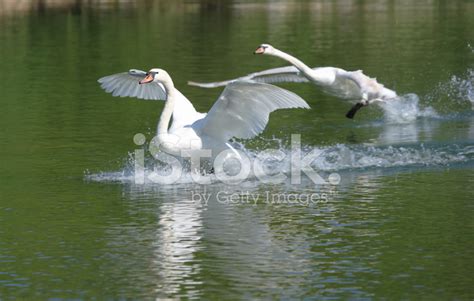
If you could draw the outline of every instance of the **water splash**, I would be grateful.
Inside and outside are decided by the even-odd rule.
[[[380,105],[384,112],[384,116],[386,120],[391,123],[408,123],[413,121],[420,117],[439,117],[438,113],[431,107],[422,108],[419,104],[419,98],[416,94],[410,93],[412,94],[406,94],[389,101],[381,103]]]
[[[361,172],[370,169],[390,169],[404,167],[446,166],[463,162],[470,162],[474,160],[474,146],[451,144],[441,146],[437,145],[385,146],[374,146],[337,144],[333,146],[323,147],[304,147],[302,151],[302,157],[315,152],[317,155],[310,165],[317,172],[328,173],[348,170]],[[135,161],[131,157],[123,169],[116,172],[103,172],[85,175],[89,181],[135,183]],[[278,156],[268,157],[263,163],[263,167],[268,175],[282,174],[289,175],[291,171],[291,149],[281,148]],[[169,167],[158,162],[152,158],[148,158],[145,162],[145,184],[162,184],[156,176],[158,174],[163,175],[169,173]],[[176,184],[185,184],[194,183],[193,176],[189,171],[184,171]],[[262,152],[258,150],[243,150],[252,163]],[[253,171],[244,179],[252,181],[258,181]],[[212,183],[219,182],[215,175],[209,175]],[[229,169],[236,168],[230,164]]]
[[[452,75],[450,79],[444,82],[439,83],[430,93],[426,95],[426,99],[431,103],[440,103],[440,109],[444,112],[452,112],[450,111],[458,112],[465,111],[468,105],[474,111],[474,69],[467,69],[467,71],[460,75]]]
[[[420,105],[420,98],[415,94],[407,94],[400,96],[393,100],[381,103],[380,106],[384,112],[384,120],[390,123],[408,123],[413,121],[420,117],[437,119],[440,118],[445,119],[446,114],[450,115],[472,110],[474,110],[474,69],[468,68],[465,72],[459,75],[453,75],[448,79],[439,83],[428,93],[421,96],[422,103]],[[474,53],[474,47],[468,44],[468,48]]]
[[[448,95],[455,97],[462,100],[470,100],[472,110],[474,110],[474,69],[469,69],[463,77],[452,76],[452,77],[448,85]]]

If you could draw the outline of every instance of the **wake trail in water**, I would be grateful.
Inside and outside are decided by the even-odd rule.
[[[474,164],[474,144],[437,144],[422,144],[382,146],[337,144],[332,146],[324,147],[305,146],[302,150],[302,158],[310,154],[315,156],[309,166],[317,172],[329,173],[334,172],[352,171],[359,173],[369,170],[396,171],[400,168],[420,169],[425,167],[462,166]],[[395,99],[379,104],[384,111],[384,123],[411,123],[418,118],[446,119],[446,114],[451,117],[453,112],[457,114],[474,110],[474,69],[469,69],[460,76],[454,75],[448,80],[439,84],[429,93],[422,97],[425,106],[420,104],[420,98],[415,94],[408,94],[400,96]],[[291,150],[278,139],[271,139],[270,143],[278,155],[273,156],[267,156],[263,164],[263,170],[270,176],[281,174],[287,175],[291,173]],[[132,153],[121,170],[112,172],[86,173],[85,178],[90,181],[105,182],[135,183],[136,177],[134,157]],[[145,184],[160,185],[167,184],[161,181],[159,175],[165,175],[170,172],[169,166],[154,159],[150,156],[145,159],[143,173],[145,180]],[[250,150],[241,144],[236,147],[249,158],[249,167],[250,173],[245,179],[257,182],[252,163],[267,150]],[[184,171],[176,183],[181,184],[194,183],[193,176],[189,171]],[[230,164],[226,167],[230,173],[237,168]],[[218,181],[215,175],[209,175],[213,183]],[[436,105],[436,111],[432,106]]]
[[[381,146],[350,145],[338,144],[330,147],[303,147],[301,154],[302,158],[310,154],[313,159],[309,166],[316,172],[328,173],[348,170],[358,172],[362,172],[372,169],[381,169],[412,168],[416,169],[431,166],[448,166],[461,163],[465,164],[474,162],[474,145],[468,145],[453,144],[441,145]],[[86,175],[86,180],[101,182],[111,182],[134,183],[136,176],[134,159],[131,155],[124,168],[120,171],[95,173]],[[280,174],[290,175],[291,171],[291,150],[287,148],[281,148],[277,150],[278,155],[268,156],[262,163],[266,175],[273,176]],[[171,168],[149,157],[145,162],[144,172],[145,184],[167,184],[160,181],[158,175],[165,175],[170,172]],[[245,180],[257,180],[252,165],[257,157],[261,155],[263,151],[243,149],[244,153],[250,160],[249,164],[250,174],[246,176]],[[191,172],[185,171],[176,183],[185,184],[194,182]],[[238,165],[229,164],[225,166],[232,175],[234,168],[240,169],[240,163],[232,162]],[[218,181],[215,175],[209,175],[212,182]],[[268,150],[264,151],[268,154]]]

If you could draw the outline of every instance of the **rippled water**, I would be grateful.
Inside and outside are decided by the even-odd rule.
[[[86,4],[80,1],[42,2],[32,5],[0,0],[0,146],[0,299],[152,299],[161,298],[222,299],[296,299],[473,299],[474,214],[474,49],[474,5],[468,1],[379,2],[349,1],[277,1],[101,2]],[[282,84],[308,101],[312,110],[287,110],[273,113],[266,131],[257,139],[233,142],[247,156],[253,160],[270,148],[281,154],[264,162],[265,171],[285,176],[278,184],[262,183],[254,174],[235,185],[227,185],[211,174],[211,185],[194,184],[189,172],[172,184],[164,184],[149,175],[166,171],[147,152],[163,103],[114,98],[101,90],[96,80],[102,76],[135,68],[163,67],[169,71],[178,89],[188,96],[199,111],[206,112],[221,92],[186,86],[187,80],[212,81],[233,78],[261,70],[286,65],[276,58],[250,55],[264,41],[300,57],[311,66],[335,66],[351,70],[360,69],[403,96],[399,101],[361,109],[353,121],[343,117],[352,105],[327,95],[311,84]],[[300,185],[291,182],[291,134],[301,135],[302,156],[315,154],[311,165],[327,184],[316,184],[303,174]],[[135,154],[144,151],[144,184],[136,184]],[[132,138],[142,132],[148,143],[138,147]]]

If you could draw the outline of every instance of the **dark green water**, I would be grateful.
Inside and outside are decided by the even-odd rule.
[[[46,6],[24,11],[0,1],[0,208],[0,299],[153,299],[157,298],[250,299],[467,299],[474,299],[474,114],[474,3],[470,1],[386,1],[242,2],[235,1],[106,3],[94,6],[79,5]],[[361,69],[400,94],[416,93],[420,100],[415,106],[404,105],[389,112],[376,106],[365,108],[351,121],[343,116],[351,105],[322,93],[310,84],[281,84],[306,99],[313,110],[289,110],[273,113],[269,125],[261,137],[244,143],[254,153],[274,145],[287,152],[291,133],[301,134],[305,151],[322,150],[323,154],[313,166],[325,176],[337,172],[342,177],[339,186],[316,186],[306,178],[301,185],[269,185],[250,180],[235,186],[216,184],[135,185],[128,155],[138,148],[132,141],[137,132],[152,138],[163,102],[117,99],[103,92],[95,81],[102,76],[137,68],[146,70],[156,66],[168,70],[178,88],[203,112],[209,109],[221,90],[204,90],[185,85],[188,80],[215,81],[287,64],[275,58],[251,55],[254,49],[265,41],[315,66],[335,66],[351,70]],[[314,204],[272,204],[260,198],[257,204],[243,202],[246,194],[327,194],[327,201]],[[222,198],[240,194],[240,202],[227,204]],[[414,115],[415,121],[397,120],[397,113]],[[196,195],[211,194],[208,203],[196,201]]]

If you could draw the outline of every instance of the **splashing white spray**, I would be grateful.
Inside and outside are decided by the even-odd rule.
[[[432,107],[420,108],[419,102],[419,98],[416,94],[410,93],[412,94],[406,94],[389,101],[383,102],[380,105],[384,112],[384,116],[387,121],[393,123],[407,123],[411,122],[415,120],[419,117],[438,117],[437,113]]]
[[[462,100],[469,100],[471,103],[471,107],[474,111],[474,69],[468,69],[465,76],[461,77],[456,76],[452,76],[451,80],[448,85],[449,91],[451,95],[458,98]]]
[[[443,166],[463,162],[471,162],[474,158],[474,146],[466,146],[451,144],[443,146],[436,145],[430,146],[390,146],[386,147],[338,144],[330,147],[304,147],[302,151],[303,156],[316,151],[318,156],[309,165],[317,172],[327,173],[346,170],[364,170],[374,168],[391,168],[425,166]],[[86,175],[87,180],[102,182],[112,182],[135,183],[135,162],[132,156],[122,170],[115,172],[104,172]],[[291,174],[291,150],[287,148],[279,148],[277,157],[267,157],[263,167],[269,175],[282,174],[287,175]],[[167,167],[150,157],[145,163],[144,170],[146,180],[144,184],[157,185],[170,184],[155,182],[152,176],[157,173],[164,174],[168,172]],[[184,171],[179,180],[175,184],[184,184],[195,183],[191,173]],[[243,149],[252,163],[263,151]],[[257,181],[253,171],[246,179],[246,181]],[[210,175],[212,184],[219,181],[214,175]]]
[[[474,69],[470,68],[460,75],[453,75],[445,81],[440,83],[431,91],[423,97],[429,104],[437,104],[437,108],[438,112],[445,114],[459,113],[470,109],[474,110]]]

